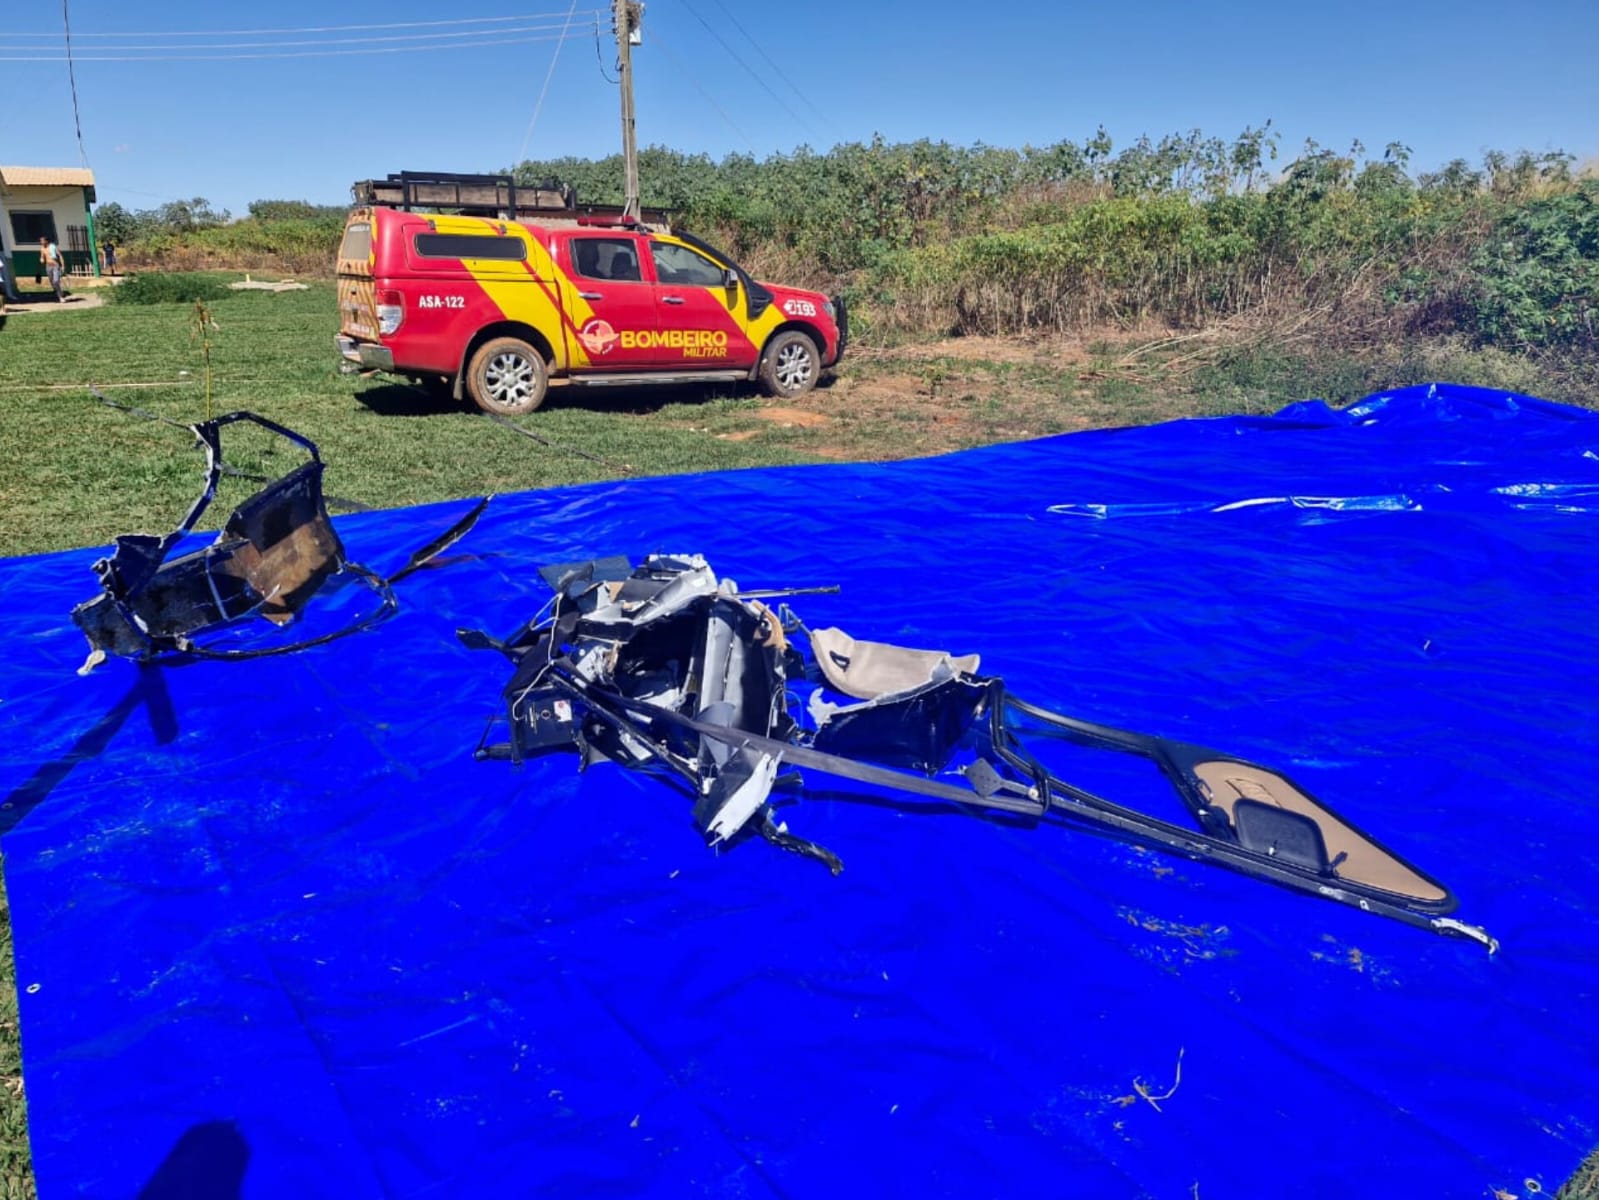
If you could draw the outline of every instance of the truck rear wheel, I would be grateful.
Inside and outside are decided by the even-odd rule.
[[[538,409],[544,401],[548,387],[547,369],[543,356],[530,344],[518,338],[502,337],[485,342],[472,356],[467,369],[466,390],[478,407],[487,413],[504,416],[525,415]]]
[[[784,399],[794,399],[808,392],[815,386],[821,370],[820,352],[815,342],[807,335],[796,330],[789,330],[779,334],[769,342],[762,359],[760,376],[768,395]]]

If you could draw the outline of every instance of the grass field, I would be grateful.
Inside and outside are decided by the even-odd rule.
[[[744,388],[553,392],[545,409],[519,422],[545,443],[519,435],[455,403],[386,378],[342,375],[332,344],[335,322],[332,286],[318,282],[305,292],[235,292],[213,303],[212,410],[252,409],[312,437],[323,451],[328,492],[373,508],[629,476],[811,461],[892,459],[1078,429],[1243,411],[1264,412],[1307,394],[1344,402],[1376,389],[1443,377],[1590,403],[1592,395],[1569,375],[1515,356],[1426,343],[1354,356],[1216,345],[1146,353],[1160,333],[1049,341],[969,339],[855,347],[832,383],[796,405],[777,405]],[[169,529],[196,494],[202,464],[185,432],[98,404],[86,387],[171,420],[189,422],[206,416],[204,371],[188,305],[109,305],[17,314],[0,322],[0,454],[10,469],[0,478],[0,552],[10,556],[106,542],[117,532]],[[0,911],[0,1177],[5,1197],[32,1197],[9,924]],[[229,461],[241,469],[276,475],[295,462],[268,440],[229,446]],[[1599,1200],[1599,1160],[1593,1160],[1560,1194],[1573,1200]]]

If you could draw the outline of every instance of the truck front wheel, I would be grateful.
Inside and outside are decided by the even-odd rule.
[[[820,352],[815,342],[805,334],[796,330],[788,330],[778,335],[768,343],[762,361],[760,377],[768,394],[781,399],[794,399],[808,392],[815,386],[821,370]]]
[[[543,357],[533,346],[518,338],[502,337],[486,342],[473,354],[467,369],[466,390],[478,407],[488,414],[507,416],[525,415],[538,409],[544,401],[548,386],[547,368]]]

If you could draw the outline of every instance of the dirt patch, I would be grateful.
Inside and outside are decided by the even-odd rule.
[[[785,407],[763,407],[755,411],[755,415],[762,419],[783,425],[811,428],[831,423],[831,418],[820,412],[810,409],[801,409]]]
[[[105,296],[97,294],[68,294],[62,302],[56,301],[53,296],[34,293],[24,293],[28,297],[22,301],[6,301],[6,315],[32,313],[76,311],[100,307],[105,304]]]
[[[1136,330],[1098,329],[1081,334],[1034,337],[964,336],[884,348],[858,347],[849,352],[864,360],[873,357],[919,361],[953,360],[1018,365],[1042,364],[1059,365],[1088,365],[1094,360],[1094,349],[1133,347],[1170,335],[1170,331],[1159,326]]]

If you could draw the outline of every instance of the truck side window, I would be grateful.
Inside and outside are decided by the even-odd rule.
[[[526,244],[521,238],[492,236],[430,233],[418,233],[414,238],[415,253],[425,258],[462,259],[494,259],[510,261],[524,261],[527,256]]]
[[[705,256],[686,246],[673,243],[651,242],[659,283],[689,286],[721,286],[724,281],[724,269]]]
[[[642,277],[634,242],[629,239],[592,237],[572,238],[571,244],[573,267],[578,274],[593,279],[615,281],[641,281]]]

